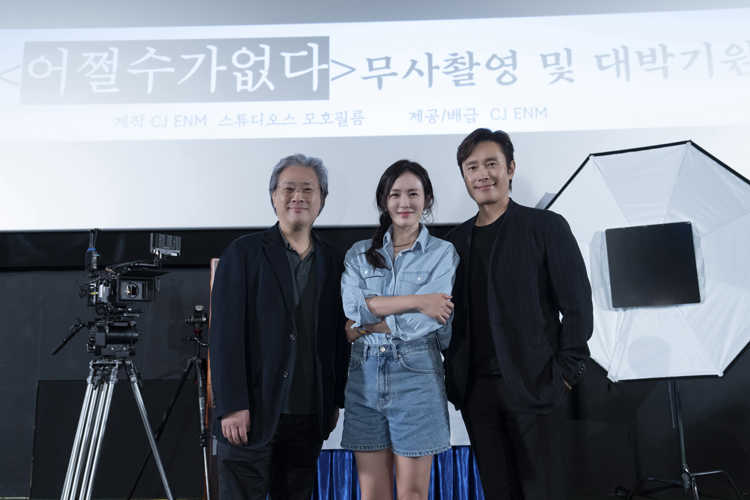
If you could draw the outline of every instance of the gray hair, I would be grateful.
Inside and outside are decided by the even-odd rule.
[[[269,194],[271,198],[272,207],[276,210],[273,206],[273,192],[277,189],[280,176],[285,169],[292,166],[299,166],[309,168],[313,170],[317,177],[321,194],[321,213],[325,204],[325,200],[328,194],[328,172],[321,159],[300,154],[296,154],[282,158],[273,169],[270,180],[269,187]]]

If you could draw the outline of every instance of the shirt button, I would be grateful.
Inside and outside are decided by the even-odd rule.
[[[380,347],[380,352],[385,352],[386,348],[384,347]]]
[[[294,341],[295,339],[296,341],[296,336],[294,334],[290,334],[289,336],[290,340]]]
[[[285,371],[283,375],[284,378],[287,378],[289,376],[289,372],[287,371]]]

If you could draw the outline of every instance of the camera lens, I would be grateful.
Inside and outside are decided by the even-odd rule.
[[[126,295],[129,297],[137,297],[139,294],[139,288],[137,284],[133,283],[129,283],[126,287]]]

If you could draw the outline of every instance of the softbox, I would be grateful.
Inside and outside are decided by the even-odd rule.
[[[750,340],[750,182],[692,142],[685,142],[590,155],[547,206],[567,219],[580,246],[592,285],[595,321],[594,332],[589,344],[593,359],[606,370],[611,381],[706,375],[722,376],[726,368]],[[614,308],[612,304],[605,234],[606,229],[669,223],[691,221],[700,295],[700,303],[667,306]]]

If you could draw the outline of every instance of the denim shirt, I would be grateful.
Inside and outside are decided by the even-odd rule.
[[[366,261],[365,252],[371,245],[371,239],[358,242],[347,252],[345,260],[345,271],[342,277],[342,293],[343,305],[346,316],[355,322],[355,327],[378,323],[381,319],[372,314],[366,303],[367,298],[377,296],[421,295],[433,293],[451,294],[459,259],[457,252],[451,243],[431,236],[423,224],[419,235],[411,249],[403,251],[393,260],[392,226],[385,235],[382,248],[377,250],[385,259],[387,269],[375,268]],[[437,320],[419,312],[407,312],[402,314],[386,316],[386,323],[391,330],[391,334],[375,333],[362,336],[356,342],[368,344],[387,344],[395,340],[406,341],[415,340],[435,331],[442,350],[447,348],[451,338],[451,321],[442,326]]]

